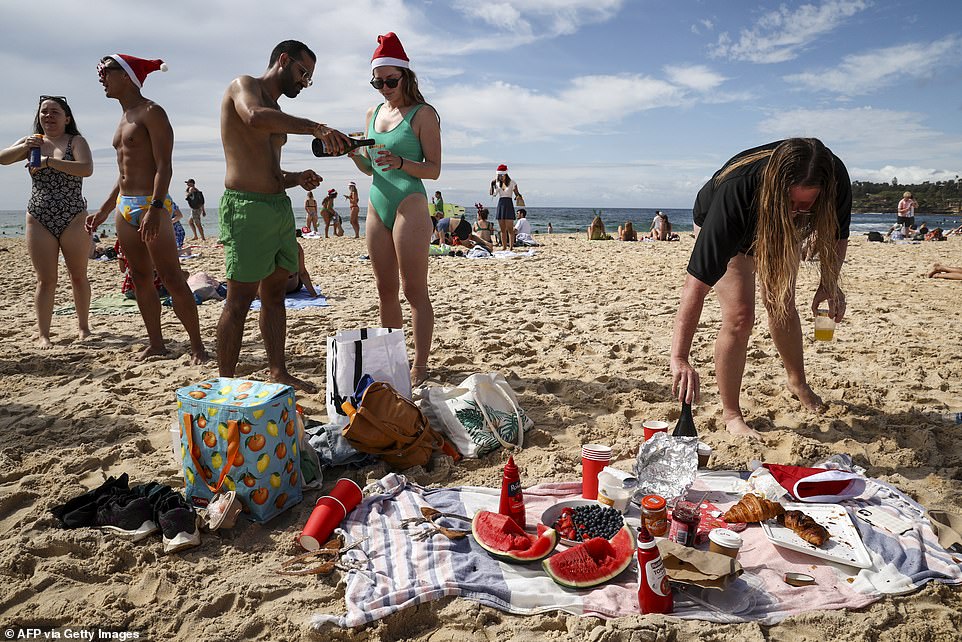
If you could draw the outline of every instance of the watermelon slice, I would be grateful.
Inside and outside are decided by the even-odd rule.
[[[580,589],[594,587],[612,580],[629,566],[635,553],[636,542],[633,532],[626,524],[610,541],[599,537],[591,539],[543,561],[542,565],[547,574],[557,583],[563,586]]]
[[[489,553],[497,558],[510,563],[529,563],[544,560],[555,548],[559,539],[554,529],[548,529],[539,535],[528,534],[510,517],[497,513],[486,511],[479,511],[472,521],[472,533],[477,543]]]

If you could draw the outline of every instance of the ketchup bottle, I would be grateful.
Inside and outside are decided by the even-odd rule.
[[[526,520],[523,496],[518,468],[513,461],[513,457],[510,457],[504,468],[499,509],[499,513],[510,517],[523,529],[525,528]]]
[[[673,609],[673,600],[672,593],[663,563],[656,543],[646,528],[642,527],[638,534],[637,554],[639,573],[639,588],[638,597],[640,612],[644,614],[656,613],[667,614],[671,613]]]

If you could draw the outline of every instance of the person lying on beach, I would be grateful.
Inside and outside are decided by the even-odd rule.
[[[287,280],[286,293],[290,294],[298,291],[303,287],[311,297],[316,298],[318,295],[312,283],[311,278],[304,261],[304,250],[298,242],[298,257],[299,265],[298,272],[290,274]]]
[[[962,225],[960,225],[960,226],[949,231],[945,233],[945,236],[962,235]]]
[[[634,229],[631,221],[625,221],[624,227],[619,226],[618,231],[618,239],[622,241],[637,241],[638,237],[637,233]]]
[[[609,240],[612,238],[606,233],[603,221],[600,215],[596,215],[587,229],[587,236],[588,240]]]
[[[463,213],[460,218],[447,217],[439,219],[436,228],[438,239],[441,244],[458,244],[470,249],[479,244],[489,252],[493,252],[493,245],[489,242],[485,241],[482,237],[473,234],[471,224],[465,220]]]
[[[946,239],[941,228],[935,228],[924,235],[924,241],[945,241]]]
[[[928,278],[936,278],[952,280],[962,280],[962,267],[946,266],[939,263],[934,263],[930,268],[927,274]]]
[[[756,281],[760,282],[772,337],[788,376],[788,389],[809,411],[821,411],[826,406],[806,381],[801,324],[795,300],[796,277],[800,266],[801,241],[816,232],[815,244],[822,278],[810,304],[813,315],[826,301],[829,314],[837,323],[844,317],[847,302],[839,284],[839,274],[847,249],[851,216],[852,194],[848,172],[843,162],[816,138],[793,138],[746,150],[729,160],[699,192],[692,212],[696,237],[674,325],[671,352],[672,394],[689,404],[699,398],[700,376],[690,362],[691,347],[707,295],[714,288],[721,310],[721,327],[716,338],[714,366],[726,429],[733,434],[758,435],[745,421],[739,401],[748,345],[754,324]]]

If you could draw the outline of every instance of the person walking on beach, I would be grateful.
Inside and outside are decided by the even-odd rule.
[[[285,190],[298,185],[308,192],[317,188],[323,178],[311,169],[294,172],[282,170],[280,165],[281,149],[290,134],[313,135],[336,153],[343,153],[349,143],[346,135],[315,121],[286,114],[279,107],[278,100],[282,94],[292,99],[311,84],[317,56],[303,43],[289,39],[278,44],[271,53],[267,70],[259,77],[244,75],[234,79],[227,88],[221,103],[221,132],[226,161],[225,191],[220,202],[221,239],[224,244],[228,295],[217,328],[219,374],[225,378],[235,375],[246,317],[254,297],[260,295],[259,325],[265,346],[271,380],[310,393],[316,392],[316,386],[290,375],[285,364],[286,316],[284,297],[289,274],[300,272],[293,209]]]
[[[141,89],[148,74],[159,69],[167,70],[162,60],[147,60],[123,54],[113,54],[103,57],[98,66],[98,73],[107,97],[118,100],[124,112],[114,135],[113,145],[117,152],[119,176],[113,189],[96,214],[87,217],[87,229],[91,234],[116,209],[116,229],[136,292],[140,294],[136,299],[148,333],[149,345],[141,354],[140,359],[168,353],[161,329],[161,305],[153,284],[155,271],[172,298],[174,311],[190,336],[192,364],[201,364],[209,359],[200,333],[196,302],[180,266],[172,218],[175,206],[168,192],[172,171],[173,132],[166,113],[160,105],[142,96]]]
[[[89,146],[78,130],[72,111],[65,98],[60,96],[40,96],[31,136],[24,137],[0,152],[0,164],[5,165],[27,160],[32,149],[40,149],[40,167],[29,167],[32,183],[31,195],[28,202],[25,229],[27,249],[35,270],[37,282],[34,299],[39,335],[38,345],[42,349],[51,348],[50,330],[58,277],[58,257],[62,253],[71,282],[71,288],[78,319],[79,339],[83,340],[90,336],[89,315],[91,291],[87,273],[88,258],[92,237],[84,230],[86,203],[82,195],[82,181],[93,174],[93,164]]]
[[[195,179],[188,179],[186,182],[186,191],[185,198],[191,210],[191,216],[189,220],[189,225],[193,233],[192,240],[198,240],[198,234],[201,241],[205,240],[205,234],[201,219],[206,215],[205,206],[205,200],[202,192],[196,188]]]
[[[349,201],[350,215],[349,221],[355,233],[355,238],[359,238],[359,195],[356,185],[353,181],[349,183],[349,194],[344,197]]]
[[[312,191],[308,191],[305,200],[304,207],[306,214],[305,227],[307,232],[313,231],[316,235],[318,231],[318,205]]]
[[[911,192],[907,191],[903,193],[903,197],[899,202],[897,207],[898,211],[897,224],[902,226],[902,232],[905,238],[910,238],[910,228],[914,228],[915,222],[915,211],[918,205]]]
[[[433,334],[434,314],[428,289],[428,250],[433,230],[423,179],[435,180],[440,176],[441,162],[440,118],[434,108],[427,104],[418,87],[417,78],[400,41],[393,31],[378,37],[378,45],[372,57],[372,86],[379,91],[385,101],[367,110],[365,130],[376,142],[372,157],[355,152],[350,154],[359,170],[373,177],[366,220],[366,239],[378,293],[380,320],[383,327],[400,328],[404,325],[399,297],[400,287],[411,306],[415,354],[411,373],[412,385],[421,384],[428,376],[428,362]]]
[[[707,294],[714,288],[720,302],[722,322],[715,344],[715,368],[726,428],[733,434],[758,435],[745,421],[739,400],[749,338],[754,324],[756,273],[768,315],[770,332],[788,374],[788,388],[808,410],[818,411],[825,407],[820,397],[810,388],[805,377],[801,326],[795,302],[795,287],[802,241],[814,233],[822,278],[812,300],[813,315],[821,303],[826,301],[830,316],[838,323],[845,315],[845,297],[839,286],[839,272],[847,250],[852,201],[851,184],[844,163],[815,138],[794,138],[747,150],[730,159],[698,193],[694,206],[695,242],[674,325],[671,352],[672,393],[688,403],[699,399],[700,377],[690,362],[691,345]]]
[[[517,184],[509,175],[507,164],[498,165],[496,178],[491,182],[489,190],[490,195],[498,197],[496,216],[499,225],[502,250],[508,249],[513,250],[515,243],[515,232],[514,227],[515,213],[512,193],[521,199]]]

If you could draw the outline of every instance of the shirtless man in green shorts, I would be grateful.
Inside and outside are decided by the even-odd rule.
[[[286,317],[284,299],[288,276],[298,272],[299,263],[293,210],[285,189],[297,186],[309,191],[317,188],[322,179],[312,169],[291,173],[280,168],[281,149],[290,134],[312,135],[322,140],[326,147],[340,153],[347,149],[348,136],[314,121],[285,114],[277,105],[281,94],[293,99],[311,83],[316,61],[316,55],[302,42],[288,40],[277,45],[270,56],[269,67],[261,77],[241,76],[231,82],[221,103],[221,132],[226,161],[225,191],[219,205],[221,237],[225,250],[227,297],[217,328],[217,357],[220,377],[234,377],[239,356],[245,320],[253,299],[259,294],[262,304],[259,316],[259,326],[264,340],[271,379],[309,393],[317,392],[315,386],[292,376],[287,370],[285,361]]]

